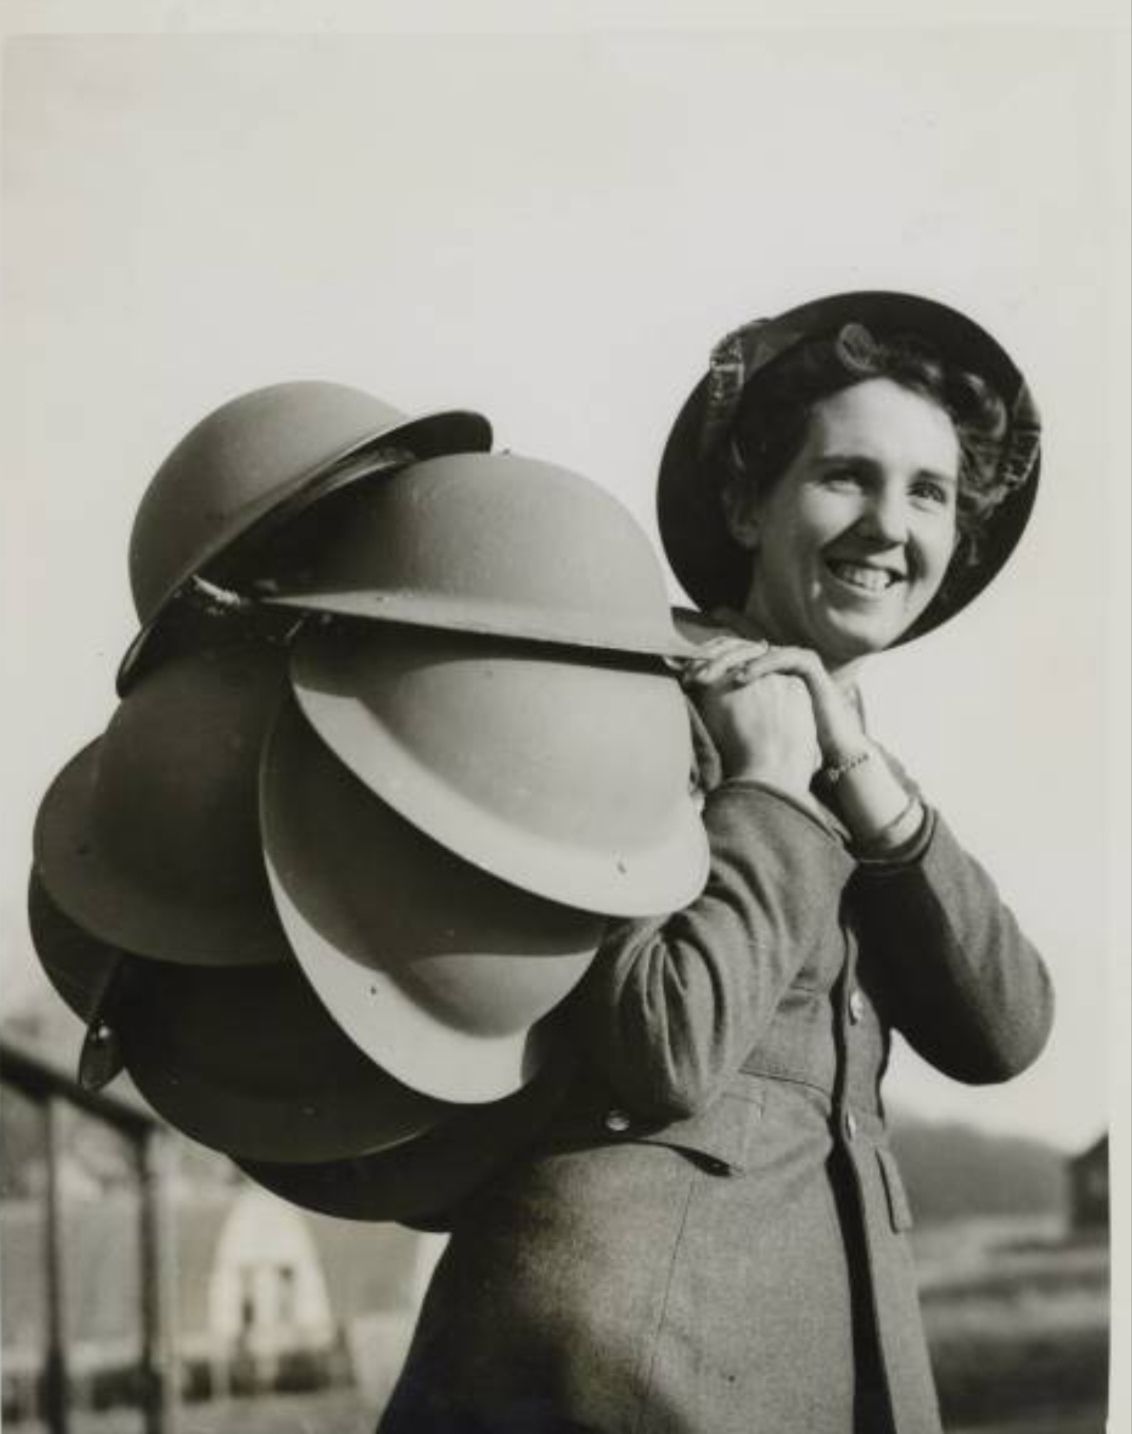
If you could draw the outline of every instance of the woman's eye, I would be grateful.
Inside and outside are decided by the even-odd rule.
[[[860,470],[846,467],[829,469],[824,473],[824,481],[826,485],[836,488],[853,488],[860,487],[864,480]]]
[[[933,505],[948,506],[951,500],[951,490],[945,485],[937,481],[924,479],[913,484],[911,491],[913,497]]]

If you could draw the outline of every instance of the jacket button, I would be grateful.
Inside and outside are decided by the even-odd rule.
[[[853,1140],[857,1133],[858,1127],[858,1123],[852,1111],[847,1111],[845,1117],[845,1129],[848,1140]]]
[[[865,1003],[863,995],[859,988],[854,987],[850,993],[848,1003],[849,1018],[855,1023],[860,1022],[865,1012]]]
[[[604,1117],[604,1124],[607,1130],[614,1133],[622,1133],[628,1130],[631,1125],[630,1117],[621,1109],[610,1109]]]

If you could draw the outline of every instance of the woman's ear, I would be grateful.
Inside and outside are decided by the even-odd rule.
[[[758,546],[759,526],[757,497],[752,483],[733,479],[724,485],[721,495],[722,508],[729,533],[739,545],[752,551]]]

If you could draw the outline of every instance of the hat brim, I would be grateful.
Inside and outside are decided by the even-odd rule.
[[[292,652],[291,684],[303,713],[320,737],[366,786],[437,842],[499,879],[554,902],[607,916],[646,916],[679,909],[698,896],[707,877],[709,857],[703,824],[686,788],[691,756],[684,699],[671,674],[595,664],[542,649],[459,634],[417,630],[364,645],[355,635],[311,626],[299,634]],[[590,809],[578,817],[578,785],[593,773],[569,769],[569,763],[602,761],[614,780],[646,751],[649,783],[659,774],[671,799],[653,822],[612,835],[623,814],[607,791],[608,820],[596,834],[597,819]],[[589,744],[558,759],[540,742],[537,763],[525,763],[538,792],[516,775],[520,747],[555,730],[565,739],[578,730]],[[478,735],[474,759],[464,736],[469,723]],[[592,740],[598,714],[602,719],[600,744]]]
[[[478,452],[490,449],[493,431],[486,417],[470,411],[448,410],[419,416],[373,432],[333,452],[287,484],[244,506],[189,567],[182,570],[131,642],[119,666],[116,681],[117,694],[124,695],[154,658],[149,647],[160,642],[166,614],[176,595],[193,576],[207,577],[212,566],[222,560],[230,572],[245,545],[254,549],[274,528],[290,523],[310,505],[373,473],[379,449],[396,447],[408,450],[416,460],[461,451]]]
[[[452,1102],[485,1102],[511,1094],[532,1077],[542,1054],[533,1026],[566,996],[586,971],[602,937],[600,918],[541,900],[485,874],[419,832],[363,785],[325,746],[293,705],[284,706],[265,748],[261,772],[261,821],[268,874],[280,919],[311,985],[345,1034],[381,1066],[414,1089]]]
[[[43,970],[54,989],[75,1016],[87,1024],[97,1018],[107,990],[120,964],[129,958],[123,951],[92,936],[71,920],[51,897],[38,872],[33,869],[29,881],[27,906],[30,934]]]
[[[308,1210],[340,1218],[369,1221],[393,1221],[438,1232],[450,1228],[457,1208],[517,1156],[561,1102],[566,1086],[561,1074],[551,1068],[522,1090],[507,1099],[455,1113],[426,1134],[386,1152],[351,1160],[303,1165],[240,1160],[236,1162],[249,1177],[274,1194]]]
[[[198,1142],[231,1156],[262,1160],[318,1162],[386,1150],[435,1126],[451,1109],[404,1086],[369,1060],[337,1029],[295,964],[220,971],[146,964],[139,972],[118,1018],[127,1069],[143,1096],[166,1120]]]
[[[375,589],[317,591],[313,589],[259,598],[265,606],[327,613],[370,620],[532,642],[587,651],[689,659],[695,652],[676,629],[660,622],[652,626],[610,620],[600,624],[590,619],[575,620],[568,614],[560,617],[541,609],[461,599],[450,599],[422,592],[385,592]]]
[[[296,544],[290,556],[273,543],[267,574],[248,588],[264,602],[365,618],[640,656],[689,656],[669,618],[661,569],[645,534],[623,506],[587,479],[551,464],[507,454],[457,454],[409,464],[381,483],[353,484],[295,528]]]
[[[735,541],[727,528],[720,499],[720,469],[715,452],[700,449],[709,381],[705,375],[685,401],[667,441],[661,461],[657,493],[658,524],[665,553],[675,576],[694,603],[703,610],[744,606],[750,579],[750,552]],[[876,336],[913,334],[927,340],[952,362],[983,377],[1011,409],[1025,391],[1024,380],[1008,354],[987,332],[961,313],[933,300],[893,291],[862,291],[834,295],[799,306],[768,322],[759,339],[768,364],[800,342],[833,333],[849,322],[863,322]],[[940,625],[976,598],[1006,564],[1029,520],[1038,486],[1040,459],[1036,457],[1028,481],[1005,498],[984,533],[979,564],[951,570],[946,584],[919,619],[898,641],[907,641]]]
[[[88,1027],[80,1053],[78,1075],[80,1086],[91,1091],[101,1089],[117,1076],[125,1066],[115,1022],[115,1011],[135,958],[116,948],[95,939],[70,920],[51,898],[37,872],[33,868],[28,887],[28,920],[33,943],[48,981],[70,1010]]]

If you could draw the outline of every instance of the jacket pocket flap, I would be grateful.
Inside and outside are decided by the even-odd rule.
[[[912,1211],[901,1174],[895,1158],[890,1151],[882,1147],[878,1147],[876,1152],[886,1193],[891,1223],[894,1230],[899,1233],[910,1229],[914,1223]]]
[[[635,1142],[662,1145],[684,1153],[715,1173],[742,1173],[748,1167],[762,1109],[762,1098],[755,1092],[749,1096],[726,1093],[695,1115],[657,1126],[625,1118],[629,1122],[621,1128],[620,1112],[608,1112],[604,1121],[606,1133],[623,1142]]]

